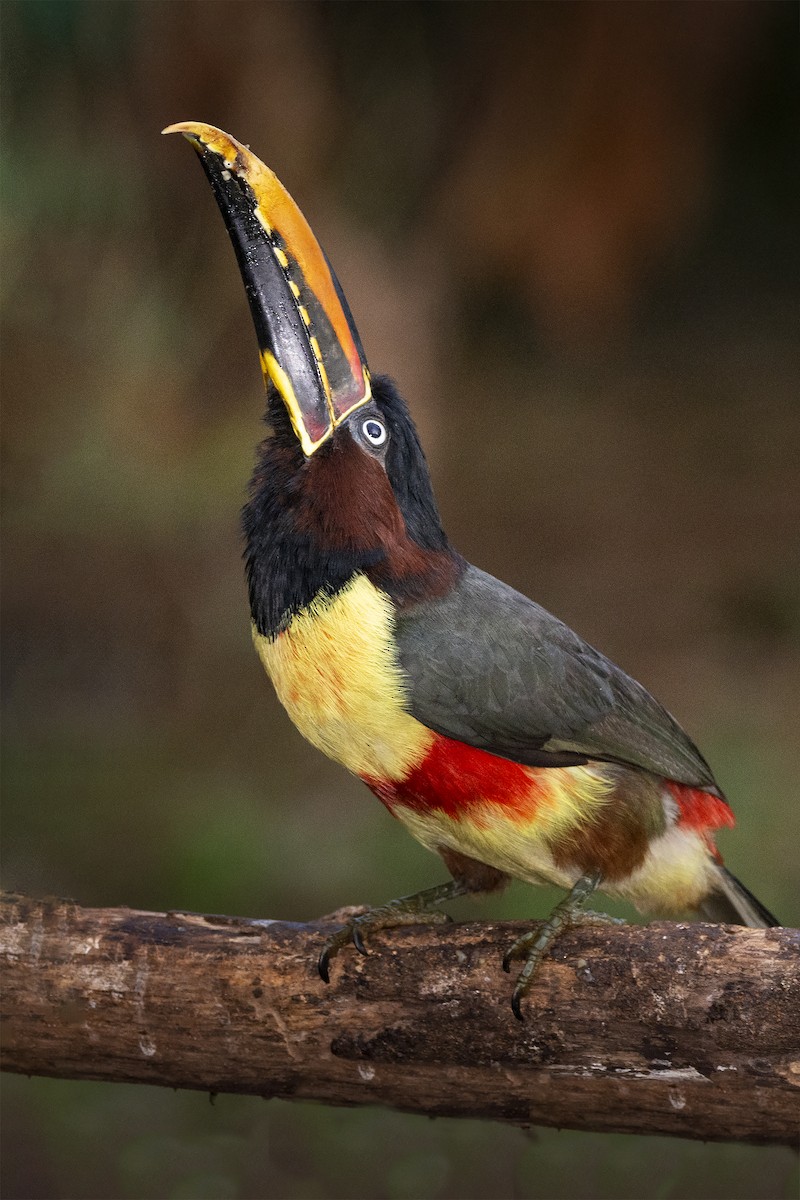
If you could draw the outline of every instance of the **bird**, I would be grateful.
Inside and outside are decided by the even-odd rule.
[[[332,959],[351,941],[364,954],[369,931],[388,926],[448,920],[441,906],[462,894],[498,892],[511,880],[554,885],[566,893],[547,919],[519,936],[505,953],[503,967],[522,961],[510,1000],[513,1014],[523,1019],[522,1002],[554,940],[570,925],[612,919],[585,909],[596,889],[657,917],[693,910],[707,919],[764,928],[780,923],[725,866],[715,844],[717,830],[735,824],[732,812],[703,755],[669,712],[642,686],[543,607],[461,557],[442,527],[427,462],[408,406],[390,378],[371,375],[352,314],[331,264],[296,204],[272,171],[245,146],[213,125],[180,121],[163,132],[183,134],[197,151],[234,248],[253,318],[267,393],[268,436],[260,446],[241,522],[254,647],[290,719],[310,743],[358,777],[422,845],[442,858],[449,880],[358,914],[328,937],[319,954],[318,972],[327,983]]]

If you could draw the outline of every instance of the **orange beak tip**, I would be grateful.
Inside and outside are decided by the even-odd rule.
[[[216,128],[201,122],[185,121],[168,125],[161,131],[162,135],[178,133],[183,135],[194,148],[200,152],[208,147],[214,135],[220,133]]]
[[[185,121],[170,124],[161,131],[162,135],[174,133],[182,133],[189,136],[198,136],[198,130],[203,127],[200,122]]]
[[[193,123],[177,123],[168,126],[161,131],[162,135],[168,134],[179,133],[183,135],[186,140],[198,154],[202,154],[205,147],[201,137],[197,133],[190,131],[190,127]]]

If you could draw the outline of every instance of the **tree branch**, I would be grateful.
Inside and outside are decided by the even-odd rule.
[[[348,949],[334,961],[330,986],[316,976],[315,961],[329,925],[308,925],[120,909],[85,909],[63,900],[36,901],[11,894],[0,901],[0,951],[4,972],[2,1067],[15,1072],[318,1100],[333,1104],[379,1104],[430,1115],[470,1116],[588,1130],[670,1134],[699,1139],[795,1143],[800,1122],[800,931],[747,930],[724,926],[669,924],[569,931],[558,941],[524,1003],[525,1023],[514,1020],[509,1003],[512,982],[500,969],[501,954],[520,930],[520,925],[419,926],[374,934],[367,959]]]

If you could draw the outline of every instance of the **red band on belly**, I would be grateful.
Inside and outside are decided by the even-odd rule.
[[[422,812],[437,810],[454,819],[468,815],[476,806],[494,805],[519,813],[532,814],[543,789],[533,771],[520,765],[457,741],[437,735],[426,757],[404,780],[392,783],[364,777],[366,784],[392,812],[396,803]]]

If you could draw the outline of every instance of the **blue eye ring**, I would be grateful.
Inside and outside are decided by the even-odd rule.
[[[377,448],[382,446],[387,442],[388,434],[386,427],[383,422],[374,417],[368,417],[361,423],[361,431],[366,441],[372,446]]]

